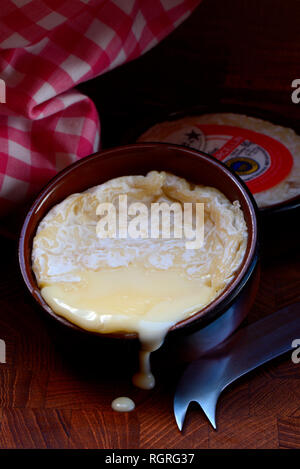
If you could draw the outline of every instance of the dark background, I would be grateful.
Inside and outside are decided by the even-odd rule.
[[[286,118],[294,119],[294,126],[299,127],[300,107],[291,102],[291,83],[296,78],[300,78],[300,2],[296,0],[204,0],[188,19],[156,47],[135,61],[124,65],[102,76],[83,84],[79,88],[93,99],[97,106],[102,124],[102,141],[104,147],[118,144],[131,139],[135,131],[159,120],[169,112],[179,111],[197,105],[207,104],[211,106],[220,103],[237,103],[266,110],[274,111]]]

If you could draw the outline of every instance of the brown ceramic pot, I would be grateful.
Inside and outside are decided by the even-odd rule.
[[[63,200],[72,193],[80,192],[118,176],[145,174],[151,170],[164,170],[185,178],[191,182],[216,187],[227,196],[230,201],[238,200],[244,213],[248,231],[248,242],[245,256],[241,265],[233,280],[215,300],[202,310],[174,325],[170,331],[205,329],[219,318],[222,324],[234,304],[239,305],[234,314],[234,320],[229,318],[230,327],[222,327],[227,336],[235,329],[246,315],[255,296],[255,290],[252,285],[258,283],[254,280],[258,258],[257,221],[256,206],[252,196],[243,182],[238,178],[224,165],[208,155],[188,148],[167,144],[146,143],[123,146],[103,151],[80,160],[68,167],[51,180],[36,198],[25,219],[19,241],[19,261],[22,274],[26,285],[31,294],[44,311],[57,321],[72,329],[80,329],[54,312],[45,302],[40,293],[31,266],[31,254],[33,237],[40,222],[47,212],[55,205]],[[108,335],[116,337],[128,338],[137,337],[133,334],[120,333]],[[223,339],[224,333],[216,334],[216,341],[220,342],[219,336]],[[244,294],[248,289],[250,294]],[[81,330],[87,334],[91,332]]]

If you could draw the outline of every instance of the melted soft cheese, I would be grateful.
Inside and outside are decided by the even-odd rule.
[[[113,400],[111,405],[113,410],[120,412],[129,412],[135,409],[135,403],[130,398],[126,397],[120,397]]]
[[[145,176],[131,176],[114,179],[80,194],[73,194],[52,209],[40,223],[34,240],[32,256],[33,268],[43,297],[54,312],[84,329],[101,333],[124,332],[136,332],[141,342],[140,361],[140,370],[133,378],[134,384],[145,389],[152,388],[156,384],[150,368],[150,353],[160,347],[168,330],[176,323],[198,311],[215,299],[233,277],[244,255],[247,241],[247,231],[242,212],[237,203],[231,204],[217,189],[200,186],[192,186],[185,180],[164,172],[160,173],[154,171]],[[102,202],[115,202],[120,194],[127,194],[129,202],[145,202],[149,207],[152,202],[203,202],[205,206],[205,233],[204,246],[200,249],[185,249],[185,239],[125,239],[97,238],[96,225],[99,218],[96,214],[97,205]]]

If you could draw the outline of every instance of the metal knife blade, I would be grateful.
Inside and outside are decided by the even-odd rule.
[[[198,402],[213,426],[216,430],[216,407],[219,396],[225,388],[240,377],[272,359],[292,350],[292,343],[294,339],[300,339],[300,302],[288,306],[240,330],[234,334],[210,354],[193,362],[187,367],[178,384],[174,400],[174,411],[177,424],[180,430],[182,429],[187,409],[191,402]]]

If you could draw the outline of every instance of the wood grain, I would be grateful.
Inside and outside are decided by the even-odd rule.
[[[287,448],[291,449],[300,448],[300,417],[289,417],[287,418],[278,418],[278,442],[280,447]]]
[[[300,365],[294,365],[289,356],[278,359],[243,378],[226,391],[219,402],[217,432],[210,427],[202,411],[196,406],[191,407],[182,434],[177,429],[172,411],[172,402],[176,381],[181,371],[177,364],[166,359],[165,353],[157,352],[152,359],[158,387],[149,392],[137,390],[131,385],[130,378],[136,366],[136,344],[77,342],[49,322],[33,304],[24,287],[17,264],[16,241],[1,237],[0,294],[0,337],[7,342],[7,363],[0,365],[0,448],[300,448]],[[129,139],[132,132],[167,112],[205,103],[231,102],[249,104],[276,111],[287,117],[293,118],[296,126],[300,107],[290,102],[291,80],[300,77],[300,32],[299,27],[300,3],[295,0],[284,2],[280,0],[204,0],[191,17],[157,47],[136,61],[80,86],[81,90],[93,97],[101,115],[104,146],[116,145]],[[283,256],[274,251],[271,256],[263,258],[260,288],[247,322],[252,322],[300,299],[299,255],[291,247]],[[111,409],[110,402],[119,395],[129,395],[136,401],[136,410],[130,414],[116,414]],[[7,220],[2,224],[11,238],[16,238],[19,229],[18,222],[12,231]]]
[[[71,413],[66,411],[49,410],[41,409],[29,409],[15,408],[13,409],[1,409],[0,432],[0,448],[16,448],[14,449],[22,448],[26,449],[39,448],[45,448],[49,449],[60,448],[62,440],[68,442],[69,438],[70,421]]]

